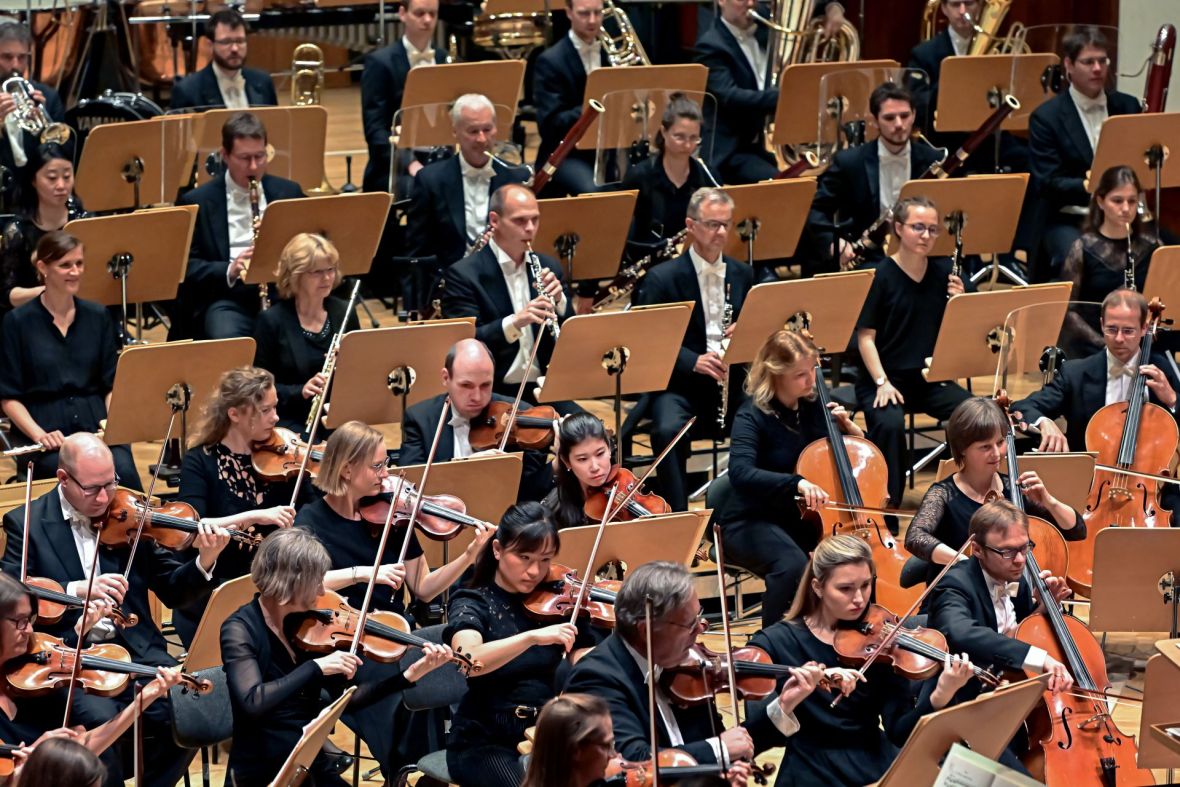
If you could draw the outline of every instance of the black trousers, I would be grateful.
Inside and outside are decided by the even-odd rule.
[[[206,339],[218,339],[247,337],[253,335],[256,315],[237,302],[229,299],[225,299],[212,302],[205,313],[203,327]]]
[[[820,534],[816,529],[809,530],[807,523],[800,519],[789,526],[763,519],[750,518],[722,523],[722,534],[726,559],[734,565],[745,569],[760,577],[765,585],[762,601],[762,628],[781,621],[792,604],[808,560],[808,555],[818,542]]]
[[[748,184],[770,179],[778,174],[778,168],[768,154],[761,151],[739,151],[730,156],[720,167],[722,182],[732,185],[739,184]]]

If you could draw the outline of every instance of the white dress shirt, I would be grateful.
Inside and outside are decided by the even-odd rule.
[[[68,502],[59,485],[58,492],[63,517],[69,525],[82,567],[83,575],[82,579],[66,583],[65,592],[76,597],[84,597],[98,544],[98,532],[94,527],[89,517],[80,513]],[[104,618],[96,623],[88,633],[87,638],[93,641],[109,641],[115,635],[115,626],[109,618]],[[102,573],[99,565],[98,574]]]
[[[575,48],[580,58],[586,74],[588,74],[597,69],[603,67],[601,61],[601,42],[596,38],[593,42],[588,44],[580,38],[570,29],[568,35]]]
[[[722,17],[718,17],[736,40],[755,76],[757,88],[761,90],[765,89],[767,70],[767,50],[761,46],[756,37],[757,27],[753,24],[743,30],[733,25]]]
[[[959,56],[964,56],[968,54],[970,45],[972,40],[971,36],[963,37],[952,28],[948,26],[947,30],[953,47],[954,55]]]
[[[248,189],[238,186],[227,173],[225,180],[226,186],[227,214],[230,262],[253,244],[253,218]],[[260,182],[258,187],[259,199],[259,216],[264,214],[267,201]],[[231,287],[235,281],[229,281]]]
[[[7,139],[12,153],[15,166],[20,167],[24,167],[28,161],[24,148],[23,141],[23,131],[20,126],[18,121],[16,112],[10,112],[4,119],[4,125],[7,132]]]
[[[475,167],[460,153],[458,157],[460,166],[463,188],[465,227],[468,243],[472,244],[481,236],[486,228],[490,195],[490,184],[495,175],[492,159],[490,157],[483,167]]]
[[[411,70],[423,66],[435,64],[435,53],[433,49],[429,44],[425,49],[419,49],[413,45],[409,38],[403,35],[401,40],[406,52]]]
[[[1100,135],[1102,124],[1108,116],[1107,97],[1105,92],[1100,92],[1097,98],[1092,99],[1083,95],[1071,84],[1069,88],[1069,94],[1078,112],[1079,117],[1091,143],[1091,152],[1096,151]]]
[[[1105,405],[1128,401],[1132,384],[1137,376],[1139,361],[1139,352],[1137,351],[1125,365],[1113,356],[1108,348],[1104,351],[1106,356],[1107,380],[1105,398]]]
[[[212,68],[225,106],[229,109],[243,110],[249,108],[248,98],[246,94],[244,77],[241,70],[229,71],[223,69],[214,61]]]
[[[473,452],[469,441],[470,431],[470,420],[453,411],[449,422],[453,432],[453,459],[460,459],[470,457]]]
[[[879,137],[877,141],[879,162],[879,206],[882,213],[891,210],[897,201],[902,187],[910,178],[911,165],[910,161],[911,147],[908,140],[905,147],[901,153],[895,154],[888,150],[883,141]]]
[[[540,369],[535,362],[527,371],[527,378],[525,367],[531,354],[534,337],[531,324],[522,329],[513,324],[513,313],[502,319],[502,329],[506,340],[510,343],[517,343],[518,351],[504,377],[506,383],[519,384],[522,380],[535,381],[540,375]],[[489,246],[493,252],[504,276],[514,313],[519,312],[531,300],[527,267],[522,261],[519,265],[509,257],[493,240],[489,240]]]
[[[697,253],[695,247],[689,244],[689,253],[696,275],[701,294],[706,327],[707,351],[720,353],[723,345],[724,331],[722,324],[725,300],[725,268],[724,257],[720,253],[716,262],[709,262]]]
[[[1012,599],[1018,594],[1019,582],[1006,583],[995,579],[984,571],[984,576],[990,593],[996,617],[998,632],[1008,637],[1014,637],[1018,626],[1014,606]],[[1044,672],[1047,651],[1032,645],[1023,663],[1024,669],[1036,672]]]

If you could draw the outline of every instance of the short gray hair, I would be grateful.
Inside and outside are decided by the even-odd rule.
[[[615,607],[616,627],[624,637],[634,637],[638,631],[638,626],[645,618],[645,601],[649,596],[652,601],[652,620],[657,621],[689,602],[692,597],[693,589],[691,576],[683,565],[666,561],[654,561],[639,566],[627,576],[617,594]]]
[[[461,119],[462,111],[467,110],[474,111],[486,109],[492,112],[493,122],[495,118],[495,105],[484,95],[476,93],[468,93],[461,96],[455,100],[450,109],[450,115],[452,127],[457,126]]]
[[[734,202],[730,195],[721,188],[711,187],[703,187],[694,192],[691,196],[686,215],[695,220],[699,220],[701,207],[706,204],[717,203],[733,208]]]
[[[32,50],[34,41],[30,30],[28,26],[22,23],[13,21],[0,22],[0,44],[9,41],[18,41]]]
[[[307,591],[318,588],[331,565],[331,558],[323,545],[312,532],[301,527],[277,530],[264,539],[251,564],[251,577],[262,596],[275,599],[280,603],[287,603],[304,595]]]

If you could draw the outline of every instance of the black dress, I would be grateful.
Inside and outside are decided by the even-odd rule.
[[[878,781],[893,761],[920,716],[933,710],[929,700],[929,688],[897,675],[888,664],[876,664],[866,673],[867,682],[858,684],[855,691],[834,708],[830,707],[833,695],[818,689],[799,704],[794,712],[801,729],[790,739],[775,783],[776,787],[805,787],[846,785],[858,787]],[[767,651],[775,664],[800,665],[812,660],[829,666],[840,663],[835,650],[815,637],[802,620],[780,622],[754,635],[749,644]]]
[[[302,390],[306,382],[322,370],[326,353],[344,318],[348,302],[330,296],[324,303],[328,316],[320,333],[312,334],[304,330],[300,323],[293,299],[282,300],[258,315],[255,331],[256,348],[255,365],[271,372],[275,376],[280,426],[302,432],[311,409],[311,400],[302,397]],[[354,311],[349,317],[347,331],[360,328]]]
[[[463,787],[515,787],[521,783],[524,773],[515,747],[524,739],[524,731],[535,724],[537,714],[545,702],[558,694],[558,670],[565,661],[563,648],[559,645],[533,646],[493,672],[468,677],[468,688],[454,716],[447,746],[447,762],[452,780]],[[546,626],[528,616],[524,608],[522,595],[510,593],[493,582],[489,585],[461,589],[452,594],[448,608],[448,621],[442,640],[449,644],[456,633],[466,630],[477,631],[486,643]],[[584,616],[579,623],[579,634],[574,648],[588,647],[593,644]]]
[[[664,240],[684,229],[688,205],[692,194],[698,189],[712,183],[697,161],[690,161],[688,177],[682,186],[677,186],[669,179],[663,165],[663,154],[657,154],[628,169],[621,184],[624,190],[637,189],[638,193],[629,238],[632,254],[637,258],[649,253]]]
[[[30,259],[37,245],[46,232],[36,225],[29,216],[17,214],[3,228],[3,252],[0,256],[0,307],[7,311],[14,307],[11,302],[11,292],[14,287],[32,288],[40,285],[35,267]]]

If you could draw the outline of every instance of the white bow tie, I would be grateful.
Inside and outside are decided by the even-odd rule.
[[[435,59],[433,51],[428,50],[421,52],[413,52],[409,53],[410,68],[414,68],[420,65],[425,65],[434,64]]]
[[[489,182],[495,177],[495,171],[490,159],[483,167],[475,167],[469,164],[464,159],[460,159],[462,175],[464,178],[469,180]]]
[[[1137,368],[1120,363],[1116,361],[1112,361],[1108,368],[1108,374],[1111,379],[1123,376],[1131,378],[1135,377],[1137,373]]]
[[[1005,597],[1014,598],[1018,595],[1019,589],[1019,582],[1008,582],[1001,584],[995,584],[991,585],[992,595],[993,600],[998,601],[1002,601]]]

